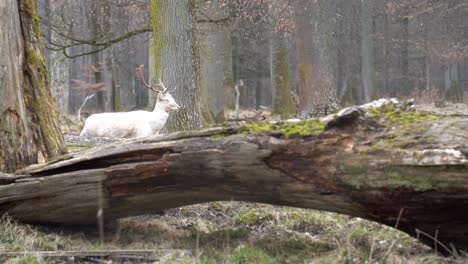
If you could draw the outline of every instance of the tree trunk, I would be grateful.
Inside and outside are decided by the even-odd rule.
[[[69,111],[69,86],[70,80],[69,65],[69,61],[61,51],[49,51],[49,62],[48,66],[50,77],[50,83],[52,94],[58,108],[57,110],[62,113],[67,114]],[[49,17],[48,20],[56,23],[58,13],[65,20],[70,20],[69,11],[69,5],[67,1],[60,1],[60,2],[48,0],[48,9],[47,13]],[[53,30],[49,30],[49,38],[54,43],[63,43],[64,37]],[[60,29],[65,30],[65,26]]]
[[[374,42],[372,36],[372,30],[374,6],[374,0],[361,0],[362,10],[361,26],[362,28],[361,34],[362,38],[361,43],[361,51],[362,55],[361,64],[362,62],[361,71],[361,76],[363,88],[363,97],[365,102],[369,102],[372,98],[375,91],[374,82],[375,82],[374,78],[375,74],[374,69]]]
[[[273,96],[272,101],[272,111],[274,114],[278,114],[283,118],[287,118],[296,114],[298,109],[297,109],[293,98],[289,74],[289,64],[286,39],[281,35],[284,33],[278,33],[270,39],[270,55],[271,65],[270,69],[271,73],[271,84]]]
[[[178,88],[173,94],[176,101],[182,108],[178,111],[170,115],[164,129],[166,131],[190,130],[198,128],[206,124],[205,114],[208,110],[206,105],[202,103],[201,99],[200,76],[200,52],[197,34],[195,14],[196,0],[183,0],[179,1],[163,0],[151,0],[152,24],[153,25],[156,71],[159,75],[163,74],[161,78],[167,88]]]
[[[91,15],[90,19],[92,39],[99,39],[101,33],[100,26],[99,16],[100,12],[99,8],[104,8],[101,2],[95,1],[91,1]],[[95,69],[94,75],[95,79],[95,84],[104,82],[103,73],[103,63],[101,62],[101,58],[100,53],[92,53],[92,61],[94,65]],[[104,91],[97,91],[96,94],[97,104],[97,108],[98,112],[105,112],[106,109],[105,104],[105,95]]]
[[[402,26],[401,31],[401,53],[400,59],[401,81],[399,89],[401,89],[399,95],[409,95],[412,84],[410,83],[409,62],[410,58],[409,57],[409,47],[410,41],[409,43],[410,34],[409,36],[410,21],[409,17],[410,13],[410,6],[406,6],[402,8],[402,13],[400,16]]]
[[[0,98],[0,171],[12,172],[19,168],[34,163],[42,162],[56,155],[64,152],[64,142],[60,130],[49,86],[48,74],[43,55],[43,47],[39,25],[39,18],[35,8],[34,1],[28,0],[17,1],[13,0],[0,1],[0,23],[1,27],[0,42]]]
[[[224,122],[224,93],[225,95],[224,87],[227,79],[231,78],[229,71],[226,71],[226,61],[231,61],[227,58],[230,57],[231,47],[229,44],[230,40],[229,31],[225,24],[213,22],[205,22],[199,24],[200,45],[201,81],[202,100],[206,102],[210,116],[204,119],[213,120],[218,123]],[[220,20],[229,16],[228,8],[217,5],[209,5],[207,6],[200,6],[201,12],[209,17],[213,20]]]
[[[228,127],[178,133],[128,141],[70,155],[47,165],[31,167],[14,175],[0,177],[0,214],[7,212],[18,220],[37,223],[92,224],[95,220],[99,197],[103,199],[104,218],[108,220],[126,216],[149,213],[180,206],[218,200],[238,200],[325,210],[361,217],[393,226],[421,239],[432,246],[435,242],[420,234],[430,234],[446,245],[453,243],[457,248],[468,249],[468,177],[468,137],[465,132],[468,127],[468,118],[442,119],[426,114],[405,112],[388,106],[387,110],[351,108],[342,111],[325,125],[318,121],[311,120],[295,123],[246,125],[241,127]]]
[[[313,66],[315,60],[314,47],[314,30],[312,15],[313,12],[310,7],[304,7],[302,1],[300,1],[294,5],[296,16],[296,46],[298,62],[299,80],[298,94],[299,98],[299,110],[302,115],[306,115],[313,110],[314,102],[314,81]]]

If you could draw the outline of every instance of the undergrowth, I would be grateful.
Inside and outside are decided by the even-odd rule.
[[[0,222],[0,251],[34,251],[53,250],[138,249],[171,249],[156,255],[161,263],[323,263],[466,263],[467,258],[445,258],[438,255],[432,250],[405,234],[394,229],[361,219],[320,211],[235,202],[216,202],[168,210],[162,215],[149,215],[122,219],[106,228],[105,243],[99,243],[98,234],[93,228],[74,230],[53,227],[33,226],[17,223],[5,215]],[[63,258],[45,258],[25,255],[14,258],[0,257],[0,263],[65,263]],[[75,259],[75,263],[83,263],[79,259]]]

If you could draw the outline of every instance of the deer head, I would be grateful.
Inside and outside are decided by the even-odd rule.
[[[144,85],[147,88],[157,93],[158,93],[157,106],[167,112],[172,112],[177,111],[180,107],[175,101],[173,97],[169,94],[175,91],[175,89],[169,90],[167,89],[161,80],[162,79],[159,79],[157,85],[153,86],[147,83],[144,78],[144,66],[143,64],[137,68],[136,73],[137,80],[141,81]],[[156,88],[159,87],[161,88]]]

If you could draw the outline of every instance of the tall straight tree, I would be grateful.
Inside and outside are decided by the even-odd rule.
[[[48,73],[43,56],[44,48],[41,40],[40,23],[33,0],[1,0],[0,5],[0,24],[2,34],[0,34],[0,80],[0,171],[12,172],[17,169],[33,163],[37,163],[64,152],[64,140],[59,128],[58,120],[55,110],[49,86]]]
[[[207,107],[201,100],[200,67],[200,52],[199,43],[197,37],[197,31],[195,15],[196,7],[196,0],[151,0],[151,14],[154,37],[154,44],[155,72],[161,79],[167,88],[177,88],[173,95],[181,107],[177,113],[170,116],[165,127],[165,131],[189,130],[201,127],[207,123],[204,116],[209,116]]]
[[[278,114],[283,118],[286,118],[296,114],[297,110],[295,103],[293,99],[289,74],[289,72],[287,42],[285,38],[281,32],[278,32],[271,38],[270,43],[271,71],[272,101],[272,109],[273,113]]]
[[[106,8],[102,6],[102,1],[91,1],[91,16],[90,21],[91,31],[92,37],[96,39],[99,37],[100,31],[99,29],[100,25],[99,16],[98,18],[100,8]],[[95,80],[95,84],[103,82],[102,70],[101,57],[99,53],[92,53],[92,59],[95,69],[94,74]],[[104,91],[99,91],[96,93],[97,101],[97,108],[99,112],[105,112],[105,96]]]
[[[374,94],[374,78],[375,74],[374,67],[374,45],[372,35],[372,31],[374,7],[374,0],[361,0],[361,6],[362,10],[361,19],[361,25],[362,29],[361,34],[362,37],[361,42],[361,51],[362,55],[361,64],[361,74],[363,89],[363,97],[365,102],[369,102]]]
[[[229,29],[223,20],[230,16],[228,6],[224,6],[219,3],[210,4],[209,2],[205,2],[205,4],[198,7],[203,15],[209,17],[212,21],[203,18],[199,20],[198,24],[200,39],[201,87],[203,100],[205,100],[208,107],[210,115],[206,119],[212,119],[218,123],[224,121],[224,87],[232,82],[232,66],[226,64],[232,61],[228,58],[232,56],[231,51]]]

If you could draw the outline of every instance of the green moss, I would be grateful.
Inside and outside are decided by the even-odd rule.
[[[306,121],[294,122],[296,123],[288,122],[275,124],[271,124],[266,122],[249,122],[245,123],[244,127],[240,133],[244,134],[264,132],[275,132],[280,133],[283,137],[288,138],[295,136],[306,136],[315,135],[320,133],[325,129],[325,124],[317,120],[304,120]]]
[[[29,49],[27,53],[27,61],[28,65],[31,65],[36,67],[41,70],[44,70],[41,68],[45,67],[45,63],[44,58],[33,49]]]
[[[47,143],[43,144],[48,148],[48,153],[61,153],[63,141],[52,136],[59,132],[58,118],[49,88],[49,74],[43,57],[39,52],[32,48],[29,48],[26,53],[26,60],[28,72],[32,82],[34,89],[25,91],[25,98],[26,104],[37,117],[38,118],[37,122],[42,131],[43,140]],[[57,137],[61,138],[61,135]]]
[[[394,127],[395,129],[386,134],[385,138],[379,140],[368,148],[368,151],[384,150],[402,148],[411,144],[415,144],[415,138],[405,136],[408,132],[424,134],[423,133],[430,129],[431,125],[430,121],[443,119],[444,117],[437,116],[425,113],[417,112],[411,112],[398,109],[392,106],[384,106],[380,108],[371,108],[366,110],[367,114],[372,118],[381,118],[386,123],[388,127]],[[430,141],[433,139],[429,137],[423,137],[421,140]]]
[[[249,234],[249,230],[242,228],[235,229],[227,229],[219,230],[207,233],[199,232],[193,232],[191,235],[192,242],[188,243],[193,245],[193,242],[198,239],[201,246],[205,247],[209,246],[213,246],[216,248],[220,248],[224,246],[227,240],[233,242],[239,240],[245,239]]]
[[[299,135],[304,136],[317,134],[321,133],[324,129],[325,128],[325,124],[317,120],[305,120],[307,121],[302,121],[297,123],[293,123],[285,124],[279,127],[278,130],[280,132],[287,138],[288,138],[294,135]]]
[[[24,10],[28,15],[31,19],[33,27],[33,30],[35,34],[35,37],[40,40],[42,36],[40,28],[40,22],[41,24],[40,18],[37,13],[35,2],[34,0],[24,0],[22,1]],[[41,49],[43,50],[44,48],[42,41],[38,41],[39,44]]]
[[[263,122],[257,122],[259,123],[251,122],[247,122],[245,125],[246,128],[248,128],[249,132],[255,133],[256,132],[266,132],[270,131],[274,129],[269,123]]]
[[[338,167],[339,171],[343,176],[344,182],[351,187],[358,189],[371,187],[376,188],[384,187],[385,188],[405,188],[417,191],[442,190],[460,184],[454,178],[446,177],[439,177],[439,170],[445,171],[450,170],[455,175],[459,175],[464,173],[466,169],[461,166],[456,166],[449,168],[435,168],[428,173],[427,168],[420,168],[416,166],[389,166],[382,168],[383,173],[379,172],[371,171],[364,165],[359,166],[353,165],[354,163],[359,164],[365,164],[366,160],[361,160],[359,161],[348,161],[347,164],[340,164]]]
[[[369,179],[365,176],[367,176],[367,168],[364,166],[360,166],[352,164],[339,164],[337,167],[339,172],[343,175],[344,175],[344,180],[346,184],[357,189],[365,188],[368,184]]]
[[[247,225],[257,225],[261,224],[265,221],[271,220],[275,218],[274,217],[270,212],[262,210],[257,210],[253,209],[245,212],[241,212],[236,220],[237,223],[239,223]]]
[[[216,134],[209,136],[212,138],[222,138],[227,136],[224,134],[218,133],[220,134]]]
[[[397,125],[406,130],[413,129],[418,124],[426,121],[439,120],[444,118],[426,113],[405,111],[401,110],[389,105],[385,105],[380,108],[371,108],[366,111],[372,118],[376,118],[381,117],[383,118],[392,125]]]
[[[160,68],[160,26],[159,22],[161,14],[161,1],[159,0],[151,0],[151,23],[153,31],[153,51],[155,66],[154,70],[156,75],[154,76],[159,76]]]
[[[229,257],[229,261],[226,263],[244,264],[251,263],[264,264],[271,263],[275,263],[275,260],[262,251],[258,249],[248,246],[242,246],[234,251],[232,255]]]
[[[437,190],[446,188],[452,185],[447,181],[440,177],[436,178],[429,175],[412,174],[409,168],[402,169],[395,167],[390,167],[383,170],[388,179],[389,186],[399,188],[410,188],[419,191]]]
[[[73,152],[82,150],[90,148],[90,146],[84,145],[69,145],[68,147],[67,145],[67,150],[69,151],[73,151]]]

